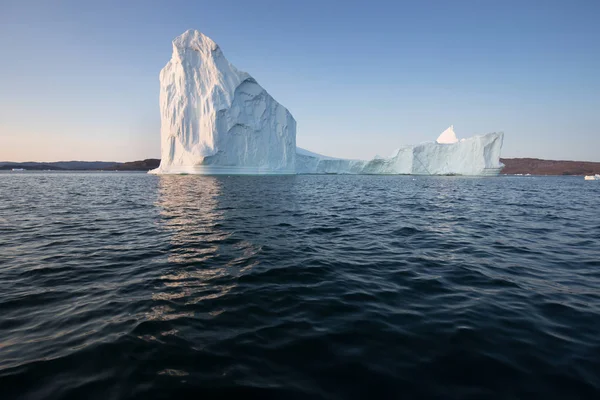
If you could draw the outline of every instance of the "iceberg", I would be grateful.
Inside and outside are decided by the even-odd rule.
[[[303,149],[298,149],[296,159],[296,172],[306,174],[317,174],[321,173],[338,174],[394,174],[417,175],[456,175],[487,176],[498,175],[504,166],[499,160],[503,141],[503,132],[491,133],[458,140],[452,126],[442,133],[436,142],[428,142],[413,146],[405,146],[396,150],[392,156],[388,158],[376,157],[369,161],[337,159],[316,154]]]
[[[224,56],[218,45],[212,40],[198,31],[189,30],[173,40],[173,51],[171,59],[160,73],[161,151],[161,165],[150,173],[233,174],[295,174],[296,138],[296,122],[290,112],[271,97],[248,73],[237,70]]]
[[[247,73],[240,71],[230,64],[216,43],[198,31],[189,30],[173,40],[172,58],[160,72],[161,149],[161,162],[158,168],[149,172],[156,174],[396,174],[417,175],[498,175],[504,165],[499,161],[503,140],[503,132],[491,133],[458,140],[452,125],[443,132],[436,141],[398,148],[390,157],[376,157],[371,160],[353,160],[329,157],[296,147],[296,121],[288,110],[280,104]]]

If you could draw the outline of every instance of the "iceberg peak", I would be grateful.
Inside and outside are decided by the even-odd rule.
[[[457,143],[458,139],[454,131],[453,126],[452,124],[451,126],[441,133],[437,140],[436,139],[437,143],[442,144],[450,144]]]
[[[213,40],[199,31],[190,29],[174,39],[172,43],[174,47],[181,48],[186,48],[197,51],[203,52],[207,52],[216,51],[219,47]]]

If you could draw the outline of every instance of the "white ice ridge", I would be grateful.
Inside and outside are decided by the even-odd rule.
[[[296,172],[302,174],[396,174],[419,175],[469,175],[473,176],[490,175],[498,175],[504,166],[499,160],[503,141],[503,132],[475,136],[448,144],[436,142],[428,142],[413,146],[405,146],[397,149],[391,157],[387,158],[377,157],[369,161],[338,159],[327,157],[298,148],[296,159]],[[449,131],[455,136],[451,126],[442,135]]]
[[[160,73],[161,146],[161,165],[150,173],[160,174],[178,173],[203,174],[317,174],[323,173],[356,174],[472,175],[497,175],[503,167],[499,160],[504,133],[495,133],[458,140],[451,125],[436,141],[400,148],[389,158],[377,157],[370,161],[338,159],[317,154],[296,147],[296,122],[288,110],[277,102],[248,74],[238,70],[228,62],[215,42],[198,31],[190,30],[173,40],[173,56]]]
[[[152,173],[241,174],[295,174],[296,138],[296,122],[290,112],[273,99],[249,74],[238,70],[227,61],[218,45],[212,40],[198,31],[189,30],[174,40],[172,57],[160,74],[161,152],[161,164]]]

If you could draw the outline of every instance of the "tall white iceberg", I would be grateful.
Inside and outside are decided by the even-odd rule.
[[[248,74],[238,70],[228,62],[215,42],[198,31],[189,30],[174,40],[172,57],[160,74],[161,150],[160,167],[149,172],[159,174],[179,173],[206,174],[403,174],[428,175],[498,175],[504,165],[499,162],[504,133],[491,133],[458,140],[452,125],[438,137],[437,141],[399,148],[388,158],[377,157],[370,161],[341,159],[324,156],[296,147],[296,122],[288,110],[277,102]]]
[[[238,70],[227,61],[218,45],[212,40],[198,31],[189,30],[174,40],[172,57],[160,74],[161,152],[161,165],[150,173],[239,174],[295,174],[296,138],[296,123],[289,111],[278,103],[247,73]]]

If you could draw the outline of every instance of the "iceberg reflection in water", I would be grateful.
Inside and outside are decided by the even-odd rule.
[[[260,251],[259,247],[245,240],[239,240],[231,236],[236,232],[224,228],[223,224],[228,208],[221,205],[219,200],[223,198],[222,183],[217,177],[205,176],[160,176],[158,186],[159,194],[157,203],[164,227],[170,234],[170,244],[167,260],[173,267],[160,277],[162,285],[152,296],[153,300],[163,304],[153,307],[154,318],[165,320],[185,316],[180,313],[172,315],[173,308],[167,303],[173,302],[183,307],[209,300],[214,300],[226,294],[237,285],[229,279],[249,271],[257,262],[255,256]],[[211,316],[219,314],[222,310],[209,308],[204,311],[190,311],[188,317]],[[228,283],[222,283],[219,279],[224,277],[228,279]]]

